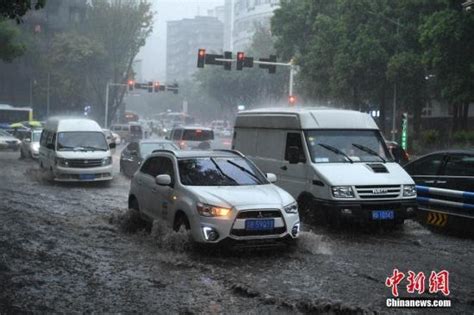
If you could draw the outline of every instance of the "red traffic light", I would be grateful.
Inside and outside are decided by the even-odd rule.
[[[199,49],[198,52],[198,58],[197,67],[200,68],[204,68],[205,61],[206,57],[206,50],[204,49]]]
[[[245,53],[243,52],[238,52],[237,55],[236,69],[238,70],[242,70],[244,66],[245,60]]]
[[[237,60],[239,61],[243,61],[245,60],[245,56],[244,52],[238,52],[237,55]]]
[[[157,81],[156,83],[155,81],[153,87],[154,91],[155,92],[159,92],[160,87],[160,83]]]
[[[289,97],[289,104],[291,105],[295,105],[297,100],[296,97],[297,96],[291,95]]]
[[[127,85],[128,83],[128,90],[131,91],[134,89],[135,81],[133,80],[128,80]]]

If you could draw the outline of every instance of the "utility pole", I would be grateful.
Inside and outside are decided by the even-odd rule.
[[[392,133],[391,140],[394,141],[395,141],[396,137],[396,120],[397,100],[397,79],[395,79],[394,86],[393,102],[392,119],[392,126],[391,135]],[[399,24],[399,19],[397,19],[396,26],[396,31],[397,39],[398,41],[400,22]]]
[[[47,104],[46,113],[46,117],[49,118],[50,110],[50,73],[48,70],[47,79]]]
[[[108,115],[109,93],[109,87],[112,86],[123,86],[127,87],[128,86],[127,84],[117,83],[113,83],[109,81],[108,81],[106,85],[105,106],[105,111],[104,124],[104,128],[107,129],[108,125]]]

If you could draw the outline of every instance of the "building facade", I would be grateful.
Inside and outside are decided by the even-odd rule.
[[[222,52],[223,44],[223,36],[224,28],[223,24],[217,17],[207,16],[198,16],[192,19],[185,19],[177,21],[169,21],[167,24],[167,51],[166,74],[166,78],[168,82],[175,81],[179,81],[192,79],[192,76],[197,69],[196,60],[197,52],[199,48],[205,48],[209,53],[214,52],[218,53]]]
[[[233,18],[232,47],[234,51],[245,51],[252,43],[253,36],[257,25],[270,29],[271,18],[274,12],[279,6],[280,0],[234,0],[233,13]]]

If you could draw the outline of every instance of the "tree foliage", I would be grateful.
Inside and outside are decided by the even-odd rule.
[[[18,28],[13,25],[9,22],[0,20],[0,60],[7,62],[11,62],[17,57],[22,55],[25,51],[25,47],[23,43],[19,39],[19,32]]]
[[[428,96],[426,75],[435,73],[439,84],[443,85],[442,95],[448,102],[472,100],[472,60],[473,42],[472,15],[462,11],[461,0],[362,0],[358,1],[344,0],[331,1],[317,0],[303,0],[299,1],[283,0],[272,20],[272,31],[276,39],[276,51],[286,58],[294,57],[301,68],[299,79],[299,92],[309,99],[326,103],[343,105],[360,110],[380,109],[382,116],[380,122],[383,128],[385,124],[385,116],[391,114],[390,107],[394,86],[396,87],[398,108],[412,112],[417,122]]]
[[[0,0],[0,16],[9,19],[15,19],[19,24],[22,20],[22,18],[29,10],[33,9],[37,10],[42,8],[45,6],[46,0],[36,0],[33,5],[32,0]]]

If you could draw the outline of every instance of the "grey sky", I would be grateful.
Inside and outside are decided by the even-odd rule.
[[[172,20],[178,20],[184,18],[191,18],[197,15],[207,15],[207,11],[223,4],[225,0],[151,0],[153,7],[153,11],[156,11],[155,17],[154,30],[152,34],[149,38],[146,45],[142,50],[137,58],[142,60],[142,72],[144,80],[154,80],[163,81],[166,74],[165,61],[166,63],[166,22]]]

